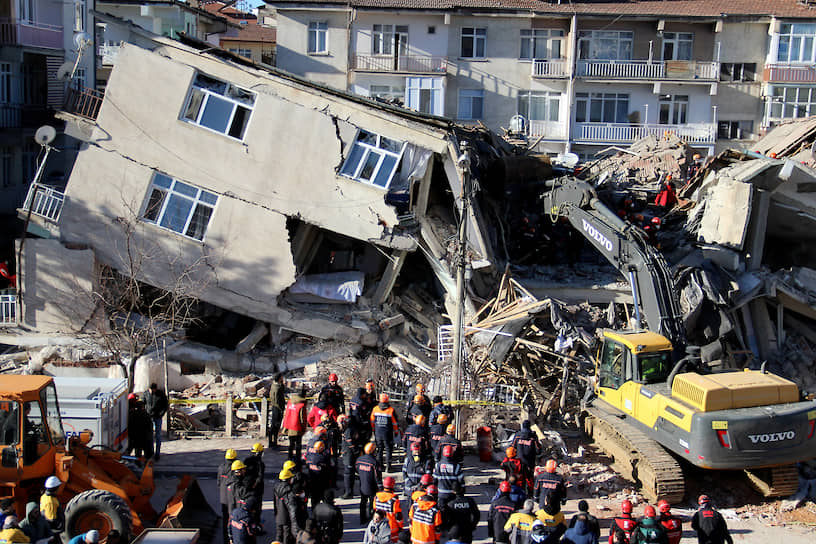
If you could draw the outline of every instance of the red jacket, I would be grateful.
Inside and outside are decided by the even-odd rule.
[[[299,396],[293,396],[288,399],[286,405],[282,424],[282,428],[291,431],[302,434],[305,430],[306,421],[305,412],[306,400]]]
[[[321,419],[323,414],[328,414],[334,422],[337,418],[337,413],[334,407],[330,404],[326,403],[326,408],[320,408],[316,403],[311,409],[308,415],[307,420],[308,423],[313,429],[321,424]]]
[[[661,514],[659,521],[666,531],[668,536],[668,540],[669,544],[679,544],[682,536],[682,524],[680,519],[670,514],[668,516]]]

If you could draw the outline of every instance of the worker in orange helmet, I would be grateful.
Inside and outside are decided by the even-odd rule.
[[[560,512],[560,506],[566,501],[566,488],[562,478],[557,472],[557,463],[554,459],[550,459],[545,464],[544,471],[538,473],[535,478],[534,485],[533,494],[539,505],[542,509],[546,498],[552,494],[552,499],[551,504]]]
[[[391,472],[391,461],[395,438],[399,437],[399,429],[394,409],[390,404],[388,395],[382,392],[379,397],[379,404],[373,409],[370,417],[370,421],[377,447],[377,458],[381,466],[385,468],[386,472]],[[385,463],[383,466],[383,453],[385,453]]]
[[[419,444],[421,448],[421,457],[424,459],[430,457],[431,451],[430,439],[426,423],[426,419],[424,415],[420,413],[414,417],[414,423],[408,426],[403,433],[403,444],[406,452],[410,452],[413,444]]]
[[[682,537],[682,523],[680,519],[672,514],[670,504],[665,500],[658,501],[659,521],[666,531],[668,538],[668,544],[679,544]]]
[[[442,449],[447,445],[453,446],[454,452],[452,460],[458,463],[462,463],[464,459],[462,444],[460,440],[456,438],[456,425],[450,423],[446,428],[446,434],[440,439],[439,444],[438,456],[436,460],[438,462],[441,458]]]
[[[416,386],[416,393],[410,400],[406,408],[406,420],[409,425],[416,415],[421,414],[425,416],[426,422],[429,421],[430,414],[433,408],[430,400],[425,393],[425,385],[419,382]]]
[[[363,454],[357,459],[355,467],[356,471],[359,476],[361,497],[359,509],[360,519],[360,524],[364,525],[373,517],[373,511],[374,497],[382,486],[382,481],[381,466],[377,461],[374,454],[376,447],[372,441],[364,445]]]
[[[505,480],[509,480],[511,476],[516,476],[517,480],[522,488],[526,488],[526,478],[523,465],[518,457],[516,448],[512,446],[505,449],[505,456],[500,464],[505,473]]]

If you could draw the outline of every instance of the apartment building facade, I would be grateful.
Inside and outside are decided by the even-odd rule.
[[[571,151],[587,157],[610,146],[625,145],[648,134],[676,133],[694,146],[712,153],[719,147],[746,146],[767,128],[787,118],[811,114],[811,90],[816,38],[816,13],[796,0],[773,0],[769,2],[694,0],[659,2],[573,2],[568,4],[530,1],[474,2],[466,8],[428,0],[354,0],[344,3],[278,0],[266,3],[277,12],[277,67],[313,80],[362,95],[383,99],[423,112],[448,117],[465,124],[481,122],[491,128],[521,128],[539,151],[553,153]]]

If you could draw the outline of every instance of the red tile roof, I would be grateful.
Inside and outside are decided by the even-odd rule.
[[[237,36],[222,36],[220,41],[243,42],[258,42],[275,44],[276,40],[276,28],[259,25],[255,14],[241,11],[232,6],[222,9],[226,4],[222,2],[216,1],[207,4],[203,4],[202,8],[208,12],[224,17],[231,22],[235,23],[240,27]]]

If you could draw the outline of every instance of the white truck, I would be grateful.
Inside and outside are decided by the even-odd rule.
[[[87,429],[93,431],[93,438],[88,446],[102,446],[117,451],[123,451],[127,443],[128,410],[127,393],[127,380],[122,378],[64,377],[53,377],[59,400],[60,413],[64,430],[67,438],[78,435],[80,431]]]

